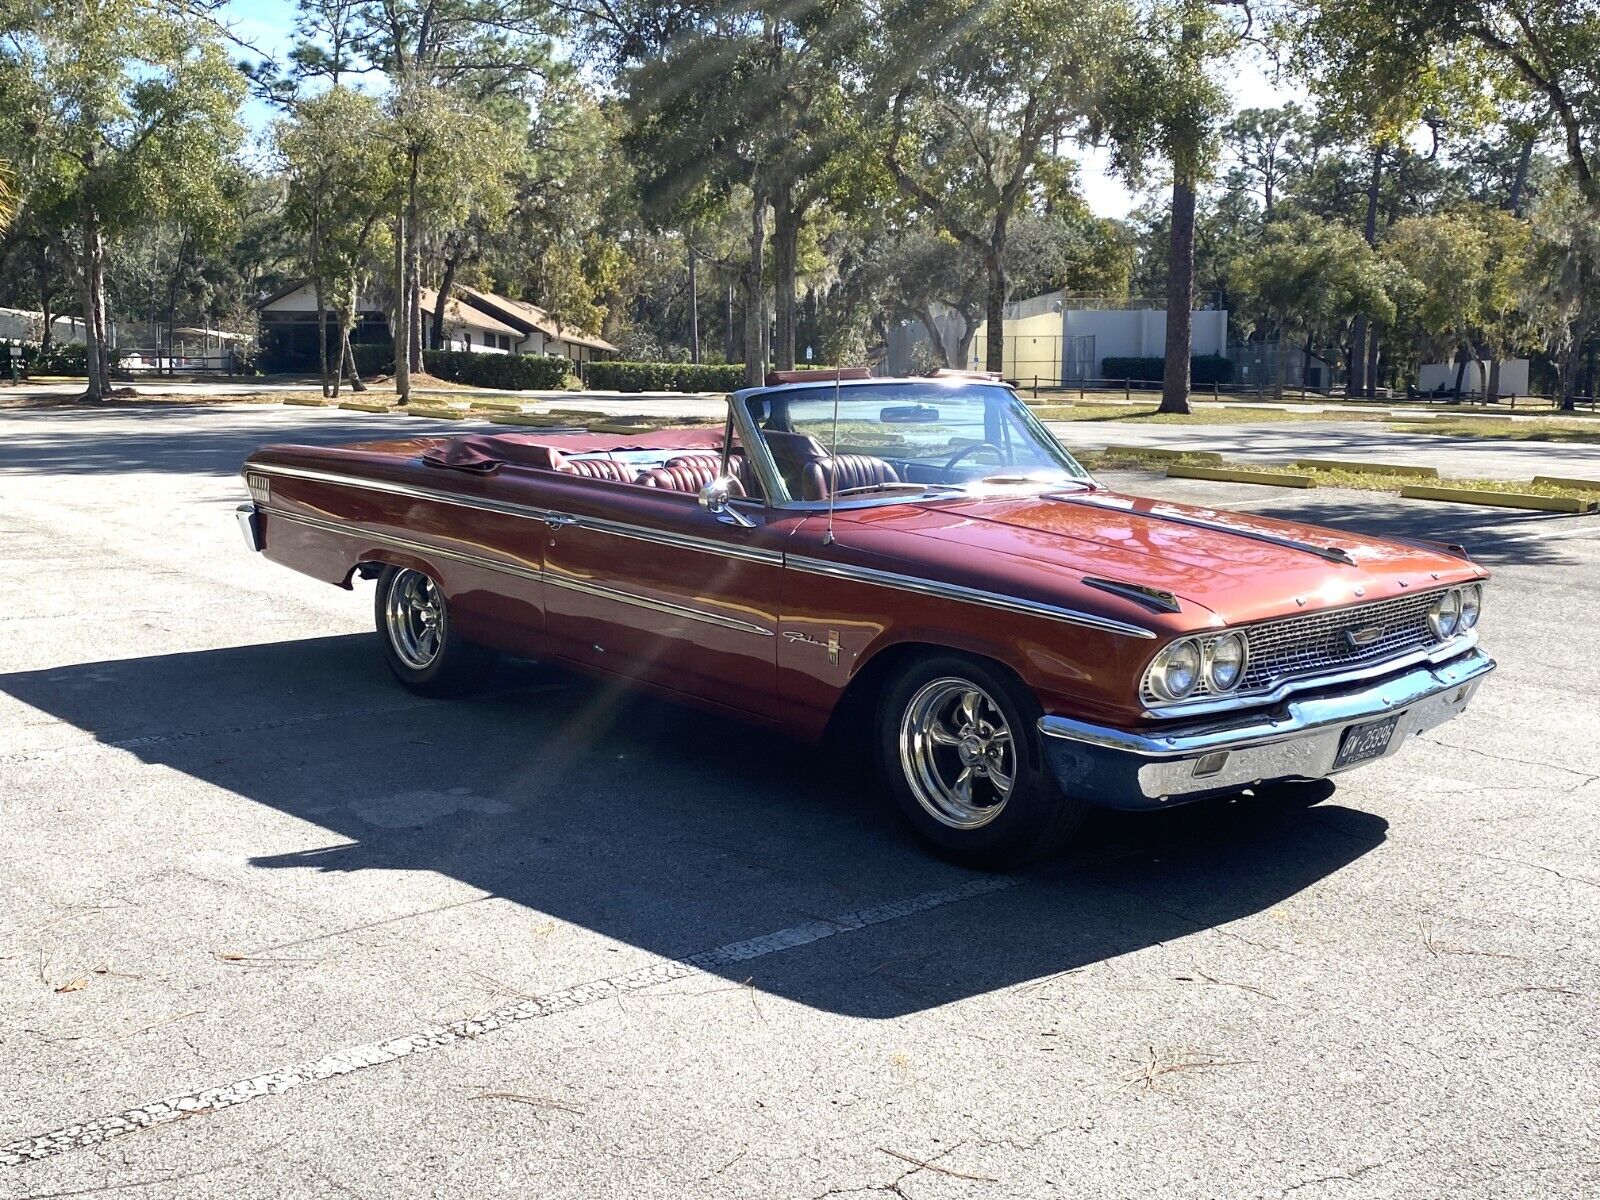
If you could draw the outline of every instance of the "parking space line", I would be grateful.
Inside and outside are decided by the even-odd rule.
[[[254,1075],[226,1084],[181,1094],[0,1145],[0,1165],[13,1166],[92,1146],[148,1127],[237,1106],[250,1101],[483,1036],[520,1021],[557,1014],[611,998],[819,942],[837,935],[900,920],[917,914],[1011,888],[1021,881],[1010,877],[985,877],[923,894],[807,922],[681,958],[655,962],[619,975],[600,979],[523,1000],[479,1017],[430,1026],[408,1034],[344,1049],[325,1056]]]

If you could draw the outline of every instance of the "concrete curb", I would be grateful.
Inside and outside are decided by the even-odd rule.
[[[1460,488],[1411,485],[1403,488],[1400,493],[1402,498],[1442,501],[1497,507],[1502,507],[1564,513],[1582,513],[1596,510],[1600,503],[1572,497],[1551,497],[1522,493],[1507,493]]]
[[[321,397],[297,396],[290,396],[283,398],[282,404],[309,407],[332,407],[333,403],[330,399]]]
[[[494,413],[487,418],[494,424],[550,429],[555,428],[573,428],[576,424],[570,420],[543,414],[513,413]]]
[[[1196,458],[1206,462],[1214,462],[1219,464],[1224,460],[1221,452],[1185,450],[1176,450],[1164,448],[1114,444],[1104,446],[1102,452],[1132,454],[1165,460],[1170,459],[1176,460],[1185,457]]]
[[[1305,489],[1315,487],[1315,481],[1311,476],[1224,468],[1215,468],[1176,463],[1169,466],[1166,473],[1168,477],[1242,483]]]
[[[660,426],[645,423],[618,421],[597,421],[586,424],[587,430],[592,433],[623,434],[633,434],[653,432]]]
[[[471,414],[466,409],[449,408],[437,406],[412,404],[394,410],[399,414],[409,416],[460,420],[470,418]]]
[[[394,406],[377,401],[347,401],[337,404],[341,410],[385,414],[394,410]]]
[[[1291,465],[1303,469],[1344,471],[1366,474],[1388,474],[1431,479],[1439,478],[1438,470],[1433,467],[1348,461],[1332,459],[1299,459]]]
[[[1595,480],[1576,478],[1544,476],[1534,476],[1533,483],[1537,485],[1544,485],[1600,492],[1600,480]]]

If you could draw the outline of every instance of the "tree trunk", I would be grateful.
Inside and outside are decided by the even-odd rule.
[[[748,386],[760,386],[764,381],[766,365],[765,360],[766,316],[764,282],[764,259],[766,235],[766,198],[758,193],[754,199],[748,243],[748,256],[743,273],[743,286],[745,306],[744,329],[745,377]]]
[[[313,281],[316,308],[319,375],[322,393],[325,398],[332,393],[332,384],[330,378],[330,366],[327,341],[327,306],[320,278]]]
[[[1189,181],[1175,179],[1172,192],[1171,229],[1167,297],[1165,359],[1160,412],[1185,414],[1191,411],[1188,401],[1191,369],[1192,321],[1191,313],[1194,265],[1195,190]]]
[[[1501,366],[1501,360],[1496,357],[1490,361],[1485,389],[1484,402],[1490,404],[1497,402],[1499,395],[1499,385]]]
[[[1532,155],[1536,138],[1530,137],[1524,141],[1508,197],[1507,208],[1516,218],[1523,217],[1523,198]]]
[[[1004,372],[1004,311],[1009,282],[1004,262],[1004,243],[1002,239],[996,244],[991,244],[985,256],[987,283],[985,298],[986,327],[985,332],[985,371],[1000,374]]]
[[[693,364],[701,364],[701,352],[698,309],[698,255],[692,240],[689,241],[687,265],[688,273],[688,301],[689,333],[691,360]]]
[[[351,331],[357,319],[359,300],[359,292],[357,283],[353,278],[350,283],[346,304],[341,315],[341,372],[348,377],[352,391],[358,393],[364,392],[368,389],[360,376],[354,355],[351,340]]]
[[[414,150],[410,156],[408,182],[406,197],[406,217],[407,233],[402,277],[407,309],[407,348],[408,386],[410,374],[422,371],[422,329],[420,305],[421,231],[419,190],[420,172],[420,155]]]
[[[436,298],[435,310],[432,318],[429,345],[434,349],[444,349],[445,316],[460,261],[459,256],[452,256],[446,259],[445,267]]]
[[[945,368],[951,366],[943,337],[930,308],[925,306],[918,310],[918,317],[928,336],[938,363]]]
[[[1370,378],[1367,370],[1368,356],[1366,348],[1369,334],[1368,319],[1364,313],[1356,316],[1352,326],[1352,348],[1350,361],[1351,367],[1347,390],[1348,395],[1374,396],[1375,381]],[[1364,229],[1364,236],[1369,246],[1375,246],[1377,215],[1380,191],[1383,154],[1383,147],[1379,145],[1373,148],[1372,166],[1367,192],[1367,205]]]
[[[1464,376],[1469,354],[1467,347],[1463,344],[1457,348],[1456,354],[1457,370],[1455,378],[1453,394],[1453,403],[1460,404],[1462,399],[1462,392]]]
[[[394,347],[394,382],[398,403],[404,405],[409,403],[411,387],[409,345],[411,326],[406,279],[408,225],[403,211],[396,219],[395,256],[395,279],[394,316],[392,328]]]
[[[53,347],[53,315],[52,311],[53,293],[48,281],[48,247],[42,239],[38,249],[39,296],[43,322],[40,344],[40,356],[47,356]]]
[[[774,199],[774,221],[773,240],[775,324],[773,356],[775,369],[792,370],[795,366],[797,319],[797,268],[798,240],[803,214],[792,202],[792,185],[785,184]]]
[[[1378,331],[1374,328],[1369,334],[1366,356],[1368,388],[1368,394],[1375,397],[1379,382],[1380,346]]]
[[[1280,323],[1275,361],[1274,399],[1281,403],[1284,398],[1286,379],[1286,369],[1287,363],[1285,349],[1287,331]]]
[[[85,328],[86,388],[85,399],[93,403],[103,399],[100,386],[99,355],[94,317],[93,248],[97,233],[90,219],[83,221],[82,278],[82,300]]]
[[[731,282],[726,286],[725,305],[724,353],[725,362],[732,363],[736,361],[737,352],[735,308],[735,285]]]

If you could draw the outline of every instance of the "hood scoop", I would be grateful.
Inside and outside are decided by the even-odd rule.
[[[1209,531],[1223,533],[1312,555],[1326,561],[1342,565],[1357,566],[1356,561],[1344,550],[1338,547],[1324,547],[1255,530],[1244,529],[1222,522],[1210,521],[1155,509],[1141,510],[1122,505],[1102,503],[1077,493],[1046,493],[1044,498],[1056,502],[1076,505],[1124,515],[1131,515]],[[1104,581],[1090,581],[1096,586],[1104,586]]]

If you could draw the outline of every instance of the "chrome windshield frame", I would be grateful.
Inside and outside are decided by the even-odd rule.
[[[765,438],[750,413],[747,400],[767,393],[812,390],[830,385],[802,383],[747,388],[728,394],[729,426],[737,430],[747,456],[753,462],[766,494],[766,506],[777,509],[807,511],[828,509],[828,501],[809,501],[793,498],[777,467]],[[1047,491],[1078,482],[1092,490],[1101,486],[1060,440],[1027,408],[1011,385],[998,381],[984,381],[982,386],[1005,389],[1014,401],[1013,414],[1027,434],[1055,448],[1080,474],[1074,476],[1068,471],[1064,479],[1039,480],[1037,488],[1018,488],[1016,494]],[[975,493],[954,485],[933,484],[920,496],[904,492],[854,496],[833,501],[836,511],[942,499],[972,499]],[[878,377],[839,381],[843,389],[890,384],[939,388],[968,385],[973,381]],[[724,433],[724,465],[731,450],[731,439]]]

